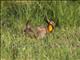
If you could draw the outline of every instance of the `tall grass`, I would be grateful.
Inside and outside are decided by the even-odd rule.
[[[80,2],[76,1],[72,2],[74,1],[1,1],[1,32],[1,60],[80,60]],[[55,22],[57,18],[59,20],[58,25],[59,26],[56,26],[55,32],[50,34],[44,38],[39,40],[36,40],[34,37],[33,39],[24,35],[23,32],[23,30],[25,26],[27,20],[31,20],[32,23],[35,28],[37,26],[35,25],[40,25],[44,24],[45,26],[44,16],[47,16],[49,18],[53,18],[53,19]]]

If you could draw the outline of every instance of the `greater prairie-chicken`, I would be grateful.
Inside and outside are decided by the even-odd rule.
[[[42,38],[46,36],[46,34],[54,31],[55,25],[54,21],[47,18],[44,20],[48,23],[47,24],[46,26],[38,26],[34,28],[30,25],[32,24],[29,24],[30,20],[28,20],[26,24],[26,29],[25,27],[24,31],[27,35],[31,37]]]

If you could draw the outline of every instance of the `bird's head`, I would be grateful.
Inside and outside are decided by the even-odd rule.
[[[47,28],[48,32],[52,32],[54,30],[55,26],[55,24],[52,18],[48,19],[47,17],[45,20],[46,21],[48,25]]]

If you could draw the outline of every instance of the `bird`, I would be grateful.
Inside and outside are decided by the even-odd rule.
[[[40,39],[44,38],[47,34],[48,33],[54,32],[55,27],[55,23],[52,19],[48,19],[46,16],[44,19],[44,21],[47,23],[46,26],[43,25],[35,27],[34,29],[31,24],[30,25],[31,20],[28,20],[26,24],[26,26],[24,30],[25,34],[26,34],[32,38],[34,37],[38,39]]]

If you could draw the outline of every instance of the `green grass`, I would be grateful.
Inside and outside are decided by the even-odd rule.
[[[36,2],[28,1],[29,2],[25,1],[17,2],[13,1],[13,2],[6,1],[2,1],[1,4],[1,15],[0,13],[1,19],[1,50],[1,60],[80,60],[80,2],[76,1],[75,2],[71,1],[52,1],[54,2],[47,1],[41,1],[43,2],[34,1]],[[45,14],[49,19],[50,17],[53,18],[55,22],[56,20],[56,16],[59,20],[58,26],[55,28],[55,32],[53,33],[51,33],[44,38],[42,39],[38,39],[38,40],[34,38],[33,39],[24,35],[23,31],[27,20],[31,20],[32,23],[35,28],[36,25],[40,25],[45,24],[44,18]]]

